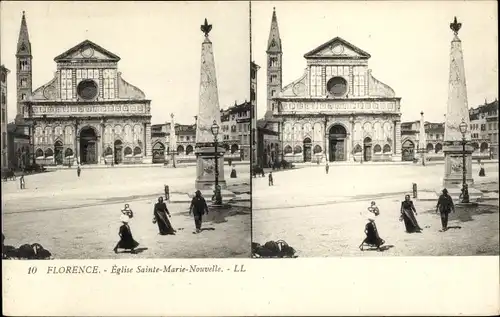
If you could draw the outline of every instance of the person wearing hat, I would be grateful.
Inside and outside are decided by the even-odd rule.
[[[448,227],[448,216],[451,210],[454,214],[455,210],[453,201],[446,188],[442,189],[442,193],[439,198],[436,207],[436,214],[439,210],[441,218],[442,228],[441,232],[447,231]]]
[[[401,203],[400,214],[400,218],[399,220],[404,222],[406,231],[408,233],[416,233],[414,232],[420,233],[423,229],[420,227],[416,218],[417,212],[413,203],[410,198],[410,195],[405,195],[405,200]]]
[[[133,218],[133,211],[130,209],[129,204],[125,204],[124,209],[121,210],[122,214],[127,216],[129,219]]]
[[[368,212],[361,212],[362,220],[364,222],[365,228],[364,232],[366,236],[365,238],[359,247],[363,251],[363,244],[371,245],[376,247],[378,251],[381,251],[381,246],[386,243],[379,235],[377,227],[375,223],[375,219],[374,218],[380,214],[379,210],[374,201],[372,201],[370,205],[367,209]]]
[[[204,198],[199,190],[195,191],[195,195],[192,200],[189,210],[189,214],[193,213],[194,217],[195,224],[196,230],[197,231],[192,233],[199,233],[201,232],[202,220],[202,216],[206,213],[204,212],[208,213],[209,211],[207,204]]]
[[[130,227],[128,223],[130,218],[126,215],[122,214],[120,218],[121,223],[122,221],[122,226],[120,227],[119,232],[120,239],[119,241],[113,250],[117,254],[119,249],[131,250],[131,253],[135,253],[135,249],[139,244],[138,242],[134,240],[131,231]]]

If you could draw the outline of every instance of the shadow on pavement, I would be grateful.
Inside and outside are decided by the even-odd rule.
[[[119,252],[117,253],[123,253],[138,254],[143,252],[149,249],[146,247],[140,247],[142,248],[138,248],[133,251],[129,250],[127,250]]]

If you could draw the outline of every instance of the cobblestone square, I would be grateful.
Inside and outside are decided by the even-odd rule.
[[[418,213],[417,219],[424,230],[419,234],[409,234],[405,232],[404,224],[399,222],[400,206],[405,194],[411,194],[412,183],[417,183],[419,191],[433,191],[440,186],[443,173],[443,164],[430,164],[424,167],[416,165],[361,165],[341,166],[332,164],[327,175],[324,166],[311,166],[273,173],[275,186],[268,186],[267,173],[265,178],[254,178],[253,187],[253,241],[262,244],[270,240],[283,240],[296,249],[298,257],[361,256],[395,256],[476,255],[499,255],[499,225],[498,200],[486,202],[493,207],[485,207],[469,218],[465,218],[461,215],[451,215],[449,226],[460,226],[462,229],[451,229],[445,233],[439,232],[441,225],[439,215],[434,213],[436,202],[413,199]],[[364,238],[364,226],[367,220],[361,216],[359,212],[366,210],[372,200],[377,202],[382,214],[375,219],[381,237],[390,248],[383,252],[360,251],[358,247]],[[498,163],[485,164],[486,177],[482,178],[478,177],[478,166],[474,167],[473,173],[477,186],[498,191]]]
[[[19,190],[19,180],[2,183],[2,195],[3,231],[6,245],[19,246],[26,243],[39,243],[51,252],[56,259],[100,259],[123,258],[201,258],[250,257],[250,202],[243,202],[232,208],[232,215],[226,218],[227,222],[220,223],[204,222],[203,227],[213,229],[194,235],[194,220],[187,214],[189,203],[185,202],[167,204],[172,216],[170,220],[178,232],[176,236],[159,236],[157,225],[152,223],[153,215],[153,206],[159,196],[163,196],[163,184],[169,185],[171,194],[194,192],[195,166],[174,168],[155,167],[147,167],[90,169],[83,168],[81,178],[77,177],[75,169],[67,169],[26,176],[26,190]],[[115,254],[112,250],[118,239],[119,219],[124,203],[129,203],[135,215],[130,224],[133,236],[140,244],[138,254],[121,253]],[[249,184],[248,165],[236,166],[239,178],[233,179],[229,178],[230,168],[226,166],[225,173],[228,186]]]

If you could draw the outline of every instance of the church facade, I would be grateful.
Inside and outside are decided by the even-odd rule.
[[[373,76],[368,66],[371,55],[338,36],[305,54],[306,67],[302,76],[294,81],[285,85],[282,84],[282,61],[283,51],[275,10],[273,13],[267,49],[267,117],[279,121],[280,149],[282,159],[293,162],[376,161],[401,161],[401,98],[397,97],[393,89]]]
[[[18,113],[32,126],[31,137],[35,163],[46,165],[92,164],[152,163],[150,102],[142,91],[124,80],[118,67],[119,57],[100,46],[88,40],[84,41],[56,57],[56,70],[52,79],[32,92],[32,63],[33,59],[25,17],[23,13],[17,51],[17,85]]]

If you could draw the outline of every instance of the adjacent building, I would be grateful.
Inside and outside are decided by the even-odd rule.
[[[412,161],[418,156],[419,150],[421,120],[406,122],[401,123],[402,156],[402,161]],[[426,148],[425,152],[426,154],[426,158],[430,160],[435,159],[444,159],[443,147],[444,137],[444,123],[434,123],[425,121],[424,125]]]
[[[223,143],[227,151],[225,157],[230,157],[246,161],[251,159],[250,145],[251,133],[251,102],[245,101],[244,103],[240,104],[235,103],[234,106],[230,107],[225,110],[221,110],[221,127],[220,132],[223,136]]]
[[[496,98],[495,101],[488,103],[486,100],[484,105],[469,109],[470,121],[471,137],[472,145],[476,152],[487,153],[492,158],[498,159],[498,101]]]
[[[171,156],[175,155],[176,162],[188,162],[186,161],[194,162],[196,158],[194,151],[196,140],[195,142],[196,134],[196,124],[191,125],[175,124],[175,139],[176,148],[172,152],[169,145],[170,143],[170,139],[171,123],[166,123],[164,124],[158,124],[152,125],[152,142],[151,140],[152,148],[153,163],[165,163],[171,161]]]
[[[268,120],[275,126],[271,129],[279,133],[282,150],[282,158],[288,161],[299,162],[324,161],[401,161],[400,99],[390,86],[376,79],[369,68],[370,54],[339,37],[334,38],[305,54],[306,67],[302,76],[284,86],[282,81],[283,67],[283,48],[278,26],[276,11],[273,11],[271,26],[267,48],[267,117],[277,121]]]
[[[32,91],[32,67],[33,55],[25,16],[23,11],[21,27],[17,48],[17,89],[18,111],[31,126],[31,143],[36,163],[46,165],[57,165],[77,163],[83,164],[136,163],[148,163],[152,162],[150,100],[146,99],[143,91],[124,80],[118,66],[119,56],[88,40],[84,41],[55,57],[56,69],[51,81]]]
[[[4,65],[0,65],[0,93],[1,115],[1,169],[4,170],[9,168],[8,137],[8,132],[7,128],[8,118],[7,92],[7,79],[10,72]]]
[[[252,61],[250,67],[250,94],[251,116],[251,128],[252,126],[251,134],[252,156],[252,164],[256,164],[258,161],[257,142],[258,138],[257,127],[257,91],[258,93],[257,86],[257,73],[260,68],[261,67]]]

